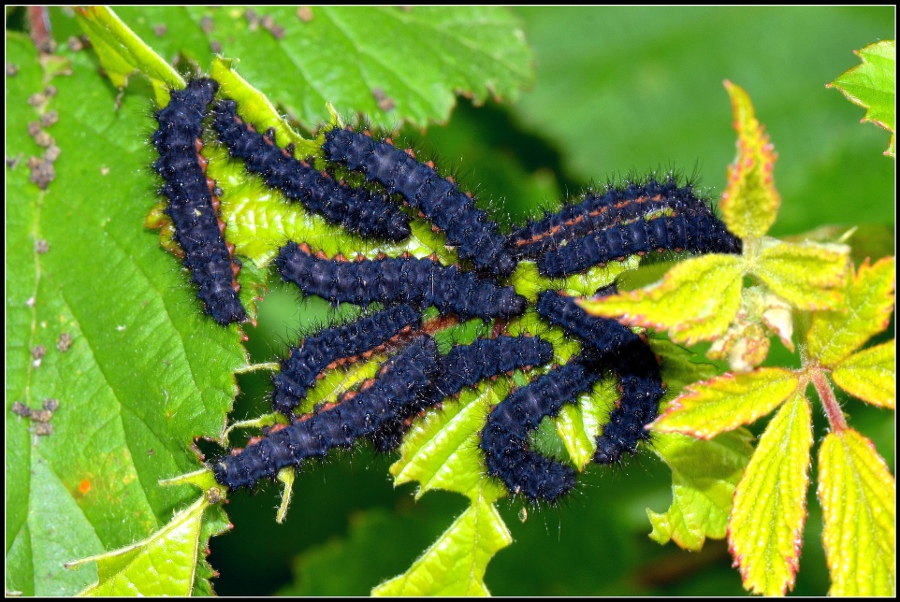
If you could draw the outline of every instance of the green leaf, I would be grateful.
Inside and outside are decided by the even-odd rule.
[[[651,428],[663,432],[676,432],[695,437],[707,439],[755,421],[762,416],[766,415],[792,395],[798,388],[798,378],[793,372],[780,368],[761,368],[753,372],[741,374],[728,374],[687,387],[686,391],[672,402],[661,417],[652,424]]]
[[[753,451],[751,443],[753,436],[745,429],[741,428],[706,441],[701,441],[679,434],[663,434],[654,437],[654,449],[672,470],[673,480],[673,502],[664,514],[646,510],[653,527],[650,537],[662,545],[673,539],[680,547],[691,550],[701,549],[707,537],[720,540],[725,537],[728,518],[731,510],[734,491]]]
[[[472,504],[420,558],[416,560],[407,572],[374,588],[371,595],[379,596],[457,596],[490,595],[483,580],[487,564],[497,552],[512,543],[512,538],[493,502],[500,496],[494,489],[490,494],[483,491],[472,498]]]
[[[672,268],[660,283],[646,289],[622,293],[596,300],[578,302],[589,314],[619,319],[628,325],[654,328],[658,330],[667,330],[673,341],[691,344],[700,340],[709,340],[724,332],[735,316],[740,305],[742,281],[742,258],[726,255],[711,254],[686,260]]]
[[[121,549],[66,564],[68,568],[76,568],[83,563],[96,562],[99,570],[99,581],[81,592],[81,596],[130,596],[191,595],[198,558],[202,520],[208,505],[205,495],[192,505],[179,513],[163,528],[146,539]]]
[[[117,93],[100,74],[90,54],[59,51],[70,63],[70,74],[44,79],[36,52],[28,37],[10,34],[7,43],[8,59],[20,68],[16,76],[7,78],[8,119],[7,156],[28,156],[43,153],[28,133],[28,124],[54,109],[59,119],[45,130],[61,153],[52,165],[55,175],[44,190],[30,181],[31,174],[25,160],[7,166],[7,404],[17,401],[37,411],[48,397],[60,400],[51,420],[52,436],[35,437],[36,422],[8,415],[6,455],[7,486],[8,588],[29,595],[74,595],[96,579],[91,569],[74,573],[62,570],[64,562],[128,545],[143,538],[171,520],[172,512],[192,500],[190,488],[160,488],[157,480],[197,469],[199,460],[191,448],[195,437],[218,438],[237,390],[233,370],[247,363],[238,328],[222,329],[202,313],[195,294],[176,259],[159,249],[156,236],[141,227],[146,213],[155,201],[148,166],[153,159],[144,141],[153,127],[147,116],[147,96],[124,95],[119,113],[114,111]],[[44,105],[32,108],[27,99],[51,83],[57,90]],[[34,361],[30,351],[40,345],[47,351],[39,363]]]
[[[819,453],[819,484],[817,492],[823,511],[824,526],[823,539],[832,583],[829,596],[896,596],[896,484],[885,463],[871,441],[856,431],[848,428],[842,431],[829,433],[822,444]]]
[[[744,89],[726,80],[724,84],[731,98],[735,129],[738,133],[737,154],[734,162],[728,169],[728,186],[722,195],[721,209],[724,220],[729,229],[742,239],[753,239],[762,237],[775,221],[781,202],[780,196],[774,185],[773,174],[777,154],[762,126],[756,118],[750,97]]]
[[[838,386],[856,397],[873,405],[894,409],[896,393],[896,341],[892,340],[884,344],[869,348],[852,355],[837,365],[832,373],[832,378]]]
[[[798,568],[803,529],[806,516],[806,498],[812,438],[811,407],[801,392],[797,392],[778,412],[766,428],[751,460],[735,492],[734,506],[728,527],[728,535],[731,551],[742,576],[744,587],[752,592],[767,595],[784,595],[788,589],[792,589]]]
[[[330,101],[341,115],[364,114],[373,126],[392,127],[405,120],[419,126],[448,119],[460,92],[469,95],[478,103],[493,100],[515,100],[521,88],[533,81],[532,57],[518,20],[504,7],[306,7],[273,6],[248,9],[236,7],[209,8],[205,7],[140,9],[124,7],[117,9],[126,23],[132,24],[145,40],[150,40],[169,61],[184,53],[206,70],[216,53],[241,58],[240,73],[301,122],[311,127],[327,120],[326,105]],[[154,28],[165,28],[165,34],[154,33]]]
[[[849,248],[843,245],[799,244],[777,242],[772,239],[766,239],[752,271],[777,294],[799,309],[810,310],[821,310],[837,308],[844,302],[844,289],[849,261]]]
[[[842,74],[826,87],[836,87],[853,103],[866,109],[866,114],[862,122],[870,121],[892,133],[888,150],[884,154],[891,157],[895,157],[895,121],[896,83],[895,40],[884,40],[869,45],[855,52],[860,57],[862,64],[852,68]]]
[[[886,257],[871,265],[866,260],[849,280],[847,291],[846,310],[823,311],[814,314],[807,337],[808,354],[824,366],[835,366],[861,346],[871,337],[887,327],[893,312],[896,275],[895,258]]]

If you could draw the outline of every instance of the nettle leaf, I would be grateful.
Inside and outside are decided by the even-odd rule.
[[[163,528],[144,540],[116,551],[86,558],[69,564],[68,568],[76,568],[84,563],[97,562],[99,581],[81,592],[81,596],[130,596],[191,595],[195,585],[198,568],[199,551],[209,536],[209,532],[204,539],[203,524],[215,520],[204,518],[207,513],[223,514],[220,508],[210,507],[204,495],[196,502],[180,512]]]
[[[851,102],[866,109],[866,114],[862,121],[870,121],[892,133],[889,146],[884,155],[895,157],[895,89],[896,83],[895,40],[884,40],[869,45],[853,53],[860,57],[862,64],[852,68],[842,74],[833,82],[826,86],[838,88]]]
[[[852,355],[840,363],[831,374],[835,384],[856,397],[873,405],[894,409],[896,393],[896,341],[892,340],[884,344],[872,347]]]
[[[421,126],[448,119],[458,93],[466,93],[479,103],[489,100],[515,100],[520,89],[533,80],[532,56],[518,20],[504,7],[286,7],[273,6],[248,8],[220,7],[116,8],[120,15],[144,39],[150,41],[169,62],[181,54],[205,67],[216,53],[241,58],[241,73],[266,93],[271,99],[309,127],[323,121],[326,103],[332,103],[341,115],[364,114],[373,126],[394,127],[402,120]]]
[[[649,537],[663,545],[671,539],[680,547],[691,550],[701,549],[707,537],[724,539],[734,492],[752,453],[752,434],[744,428],[740,428],[703,442],[681,434],[660,434],[654,437],[654,449],[673,472],[673,500],[668,510],[658,514],[647,508],[647,514],[654,528]]]
[[[894,596],[896,592],[896,482],[871,441],[854,430],[848,429],[827,434],[819,452],[819,478],[818,497],[822,506],[824,522],[823,538],[832,584],[828,594],[836,596]]]
[[[512,538],[493,502],[503,495],[491,486],[481,489],[483,484],[478,486],[479,493],[471,498],[473,502],[420,558],[416,560],[407,572],[374,588],[371,594],[377,596],[461,596],[490,595],[483,579],[487,564],[496,553],[512,543]]]
[[[849,248],[844,245],[805,243],[785,243],[768,238],[763,241],[763,247],[751,271],[770,287],[773,292],[785,299],[798,309],[811,310],[825,310],[839,307],[844,301],[844,290],[849,263]]]
[[[728,374],[689,386],[683,394],[673,401],[659,419],[650,426],[654,429],[663,432],[677,432],[699,438],[707,439],[755,421],[770,412],[797,391],[799,379],[795,373],[781,368],[761,368],[753,372],[742,374]]]
[[[886,257],[871,265],[866,260],[854,274],[851,266],[851,276],[846,290],[848,311],[824,311],[814,313],[807,337],[808,353],[822,365],[835,366],[861,346],[871,337],[887,327],[893,312],[896,277],[896,262],[894,257]]]
[[[756,118],[754,109],[749,96],[743,88],[726,80],[724,84],[731,98],[735,129],[738,133],[737,147],[738,151],[734,162],[728,169],[728,185],[722,196],[720,207],[725,222],[729,229],[742,239],[754,239],[763,236],[775,221],[781,201],[780,197],[774,185],[773,174],[777,154],[762,126]]]
[[[736,316],[741,300],[742,276],[742,258],[728,255],[711,254],[686,260],[672,268],[660,282],[645,289],[626,292],[596,300],[581,301],[580,305],[589,313],[598,316],[619,318],[626,324],[666,330],[673,341],[691,344],[700,340],[709,340],[723,333]]]
[[[44,153],[28,135],[28,124],[53,109],[59,120],[45,130],[61,153],[51,165],[55,177],[44,190],[30,181],[32,175],[24,159],[7,166],[7,319],[7,399],[38,411],[48,397],[60,401],[50,423],[53,435],[35,437],[38,422],[12,416],[7,429],[7,475],[8,589],[28,595],[72,595],[98,579],[95,570],[65,571],[62,563],[135,543],[169,522],[175,509],[190,503],[195,494],[187,487],[163,488],[155,485],[160,479],[197,469],[198,458],[191,448],[195,437],[218,437],[237,391],[233,370],[247,363],[238,328],[222,329],[204,315],[178,261],[158,248],[155,234],[141,229],[144,216],[154,202],[156,181],[148,176],[152,156],[144,141],[154,125],[147,116],[147,96],[125,94],[116,113],[116,91],[102,78],[91,55],[60,49],[58,57],[69,62],[69,69],[50,80],[43,75],[34,47],[24,35],[8,34],[8,60],[20,67],[17,76],[7,78],[8,120],[7,156],[22,157]],[[51,82],[57,92],[36,108],[27,99]],[[31,350],[40,345],[46,352],[38,363]]]
[[[799,390],[775,415],[764,432],[735,492],[734,506],[728,526],[728,535],[731,552],[742,576],[744,587],[756,593],[767,595],[782,595],[793,586],[798,567],[802,534],[806,516],[806,498],[811,447],[813,440],[810,403]]]

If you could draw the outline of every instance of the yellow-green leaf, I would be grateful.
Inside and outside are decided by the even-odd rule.
[[[814,313],[807,337],[808,354],[822,365],[833,367],[863,345],[870,337],[886,328],[893,312],[896,275],[895,257],[886,257],[871,265],[866,260],[850,279],[846,290],[848,310],[820,312]]]
[[[176,595],[187,596],[191,594],[198,557],[198,546],[200,537],[202,518],[208,505],[206,496],[202,496],[196,503],[179,513],[164,527],[145,540],[115,551],[83,559],[67,564],[67,568],[75,568],[87,562],[97,562],[100,580],[80,593],[86,596],[147,596]]]
[[[803,529],[806,516],[806,498],[811,445],[813,441],[810,404],[801,392],[797,392],[777,413],[766,429],[735,493],[734,506],[728,528],[730,549],[742,576],[744,587],[752,592],[767,595],[784,595],[788,589],[792,589],[798,568]]]
[[[851,356],[839,364],[832,373],[833,380],[839,387],[858,398],[874,405],[894,409],[896,393],[896,340],[891,341],[862,351]]]
[[[81,27],[90,40],[106,73],[116,87],[123,87],[127,82],[128,77],[138,70],[148,76],[153,86],[157,102],[164,106],[168,101],[168,88],[183,88],[185,84],[184,80],[177,71],[141,40],[109,7],[97,6],[90,6],[77,9],[76,16]]]
[[[806,243],[802,244],[786,243],[767,239],[752,271],[776,293],[799,309],[808,310],[824,310],[839,307],[843,301],[849,261],[849,248],[843,245]]]
[[[596,437],[600,430],[600,425],[608,421],[609,413],[619,396],[616,379],[604,379],[601,383],[596,384],[592,392],[580,396],[578,404],[565,404],[560,411],[556,423],[556,430],[566,449],[572,462],[581,471],[591,461],[596,450]]]
[[[703,442],[680,434],[661,434],[654,437],[654,449],[672,470],[673,478],[673,501],[668,510],[662,514],[646,509],[653,527],[650,537],[662,545],[671,540],[684,549],[700,550],[707,537],[721,539],[725,537],[728,518],[732,505],[734,491],[753,450],[751,443],[753,436],[745,429],[739,429]]]
[[[777,154],[762,126],[756,118],[753,106],[749,96],[744,89],[726,80],[725,86],[731,98],[735,129],[738,133],[737,154],[734,163],[728,168],[728,185],[722,196],[721,209],[724,220],[729,229],[741,238],[758,238],[765,234],[774,222],[780,205],[780,197],[774,185],[773,172]]]
[[[463,493],[473,499],[484,494],[481,487],[493,486],[499,494],[505,491],[500,484],[484,477],[481,457],[478,447],[480,431],[489,409],[507,396],[511,382],[504,376],[495,381],[482,383],[480,387],[463,391],[458,400],[446,401],[441,410],[429,412],[425,419],[414,425],[404,440],[401,450],[401,457],[391,466],[390,471],[395,478],[395,485],[417,481],[420,485],[415,497],[419,497],[429,490],[442,489]]]
[[[884,40],[869,45],[856,52],[863,63],[848,70],[827,86],[837,88],[852,102],[866,109],[866,114],[862,122],[870,121],[892,133],[886,156],[895,157],[895,110],[896,95],[895,91],[896,81],[895,40]]]
[[[493,503],[501,495],[495,491],[486,495],[482,493],[474,497],[472,504],[405,573],[373,588],[372,596],[484,596],[489,594],[483,579],[487,565],[497,552],[512,543],[512,537]]]
[[[818,495],[823,511],[824,526],[823,539],[832,583],[829,594],[836,596],[896,596],[896,481],[871,441],[851,428],[826,435],[819,452],[819,480]]]
[[[752,422],[769,413],[797,390],[798,378],[793,372],[780,368],[761,368],[753,372],[741,374],[728,374],[687,387],[686,392],[674,400],[662,416],[650,426],[655,430],[666,432],[676,432],[695,437],[707,439]]]
[[[658,330],[667,329],[673,341],[691,344],[700,340],[709,340],[723,333],[734,318],[740,305],[742,281],[742,258],[728,255],[712,254],[687,260],[673,267],[660,282],[646,289],[628,292],[596,300],[579,302],[588,313],[605,317],[621,317],[623,322],[635,326],[651,327]]]

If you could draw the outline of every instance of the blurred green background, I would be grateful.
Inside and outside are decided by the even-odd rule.
[[[772,235],[797,235],[825,224],[863,225],[850,244],[875,256],[893,253],[895,161],[882,156],[890,135],[871,124],[860,124],[864,111],[824,85],[858,62],[852,51],[877,40],[894,38],[895,7],[737,8],[622,7],[564,8],[514,8],[535,55],[536,83],[512,105],[475,106],[463,99],[447,124],[400,134],[497,210],[498,217],[507,223],[580,192],[589,183],[672,168],[699,182],[713,199],[722,189],[735,149],[730,104],[722,83],[726,78],[747,89],[779,155],[774,179],[784,201]],[[363,448],[335,457],[298,475],[293,505],[284,525],[274,523],[279,489],[271,484],[256,495],[233,495],[227,509],[235,530],[210,542],[210,563],[221,573],[213,584],[218,594],[366,595],[374,585],[403,571],[462,512],[467,500],[453,493],[430,493],[415,503],[410,485],[394,491],[387,471],[392,459]],[[526,508],[520,502],[502,504],[502,512],[516,542],[490,562],[485,581],[495,595],[739,595],[744,593],[723,541],[709,542],[699,554],[651,542],[646,508],[663,512],[671,500],[671,475],[649,452],[616,468],[590,468],[576,492],[558,507]],[[320,323],[331,311],[325,302],[298,302],[296,292],[276,285],[262,305],[257,328],[246,327],[253,361],[272,361],[308,323]],[[808,503],[810,510],[795,594],[823,595],[828,588],[814,473]],[[852,425],[872,440],[894,470],[894,414],[843,399]],[[236,420],[264,413],[271,384],[264,375],[240,376],[241,394],[232,417]],[[69,13],[53,10],[54,36],[62,42],[79,31]],[[118,12],[130,25],[146,13],[167,9],[121,8]],[[797,361],[775,342],[771,361],[784,364]],[[825,434],[826,420],[817,412],[816,438]],[[146,38],[153,45],[189,43],[170,39]],[[8,27],[22,13],[8,10]],[[197,49],[208,44],[202,39],[189,41]],[[265,92],[266,81],[251,81]],[[213,53],[197,60],[208,65]],[[244,73],[253,71],[245,57]]]
[[[774,177],[784,202],[772,235],[799,234],[824,224],[874,224],[865,237],[886,237],[872,243],[882,255],[893,251],[895,161],[882,156],[890,135],[871,124],[859,124],[864,112],[824,85],[858,62],[852,51],[874,41],[893,37],[894,8],[542,8],[516,8],[535,54],[536,84],[513,106],[473,106],[463,99],[448,124],[421,132],[405,131],[404,136],[512,220],[580,191],[591,182],[670,167],[696,178],[713,198],[724,188],[727,165],[736,153],[729,100],[722,83],[726,78],[746,88],[779,154]],[[365,595],[378,582],[404,571],[466,506],[463,497],[432,492],[414,504],[409,485],[394,491],[386,472],[391,460],[361,449],[301,474],[286,524],[274,523],[277,490],[272,486],[256,496],[233,496],[228,509],[235,531],[211,541],[212,563],[222,574],[214,583],[219,594]],[[522,503],[504,505],[504,518],[517,542],[497,555],[488,568],[486,583],[494,595],[739,595],[744,593],[723,541],[709,542],[701,553],[690,553],[651,542],[645,508],[663,511],[671,499],[669,471],[647,453],[616,469],[590,469],[577,492],[557,508],[527,508],[527,520],[521,522]],[[250,332],[250,349],[256,361],[272,360],[306,321],[331,311],[324,303],[298,304],[294,291],[275,288],[263,304],[258,329]],[[821,523],[813,478],[808,505],[810,511],[795,594],[823,595],[829,583],[821,543]],[[893,415],[850,400],[845,406],[854,426],[873,439],[893,470]],[[255,415],[265,410],[266,378],[244,378],[236,418]],[[774,361],[794,361],[776,342]],[[817,438],[825,434],[825,421],[817,414]],[[850,240],[860,248],[870,240]]]

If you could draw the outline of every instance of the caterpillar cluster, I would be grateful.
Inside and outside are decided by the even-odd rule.
[[[540,318],[581,341],[581,352],[564,364],[555,365],[553,346],[536,336],[504,336],[505,327],[529,310],[529,303],[508,281],[520,262],[533,260],[542,276],[563,277],[613,260],[657,250],[738,253],[742,244],[689,186],[654,180],[587,194],[584,199],[504,236],[495,222],[453,180],[441,176],[432,164],[417,161],[413,152],[395,148],[389,140],[376,141],[369,133],[334,127],[325,131],[321,148],[327,170],[316,170],[312,158],[295,159],[293,147],[279,148],[271,131],[262,135],[240,117],[238,104],[228,99],[215,100],[217,84],[203,78],[172,94],[171,105],[158,113],[160,128],[153,138],[160,155],[156,168],[163,177],[177,239],[207,312],[221,325],[246,318],[237,298],[231,259],[198,147],[206,117],[217,140],[252,174],[311,212],[360,236],[400,243],[411,237],[410,216],[414,211],[444,235],[461,260],[458,265],[445,265],[435,257],[385,256],[346,258],[313,251],[305,241],[286,241],[273,262],[280,275],[304,294],[369,308],[355,321],[319,331],[292,348],[273,378],[273,408],[290,419],[210,464],[217,482],[234,490],[274,477],[283,467],[296,466],[367,438],[381,452],[397,448],[415,416],[485,379],[520,369],[534,369],[537,376],[496,405],[486,417],[479,444],[486,474],[501,480],[510,492],[530,500],[556,501],[575,486],[575,472],[570,466],[541,454],[530,445],[530,434],[546,416],[554,416],[609,373],[618,378],[620,397],[596,441],[595,463],[616,463],[649,436],[644,426],[656,418],[664,390],[659,363],[645,339],[613,320],[589,316],[571,298],[552,290],[541,292],[533,308]],[[388,356],[376,376],[308,414],[293,415],[322,375],[357,361]],[[490,334],[441,356],[432,335],[444,325],[472,318],[491,323]],[[354,187],[334,175],[336,168],[359,173],[366,184]],[[423,323],[423,313],[431,307],[440,317]]]

